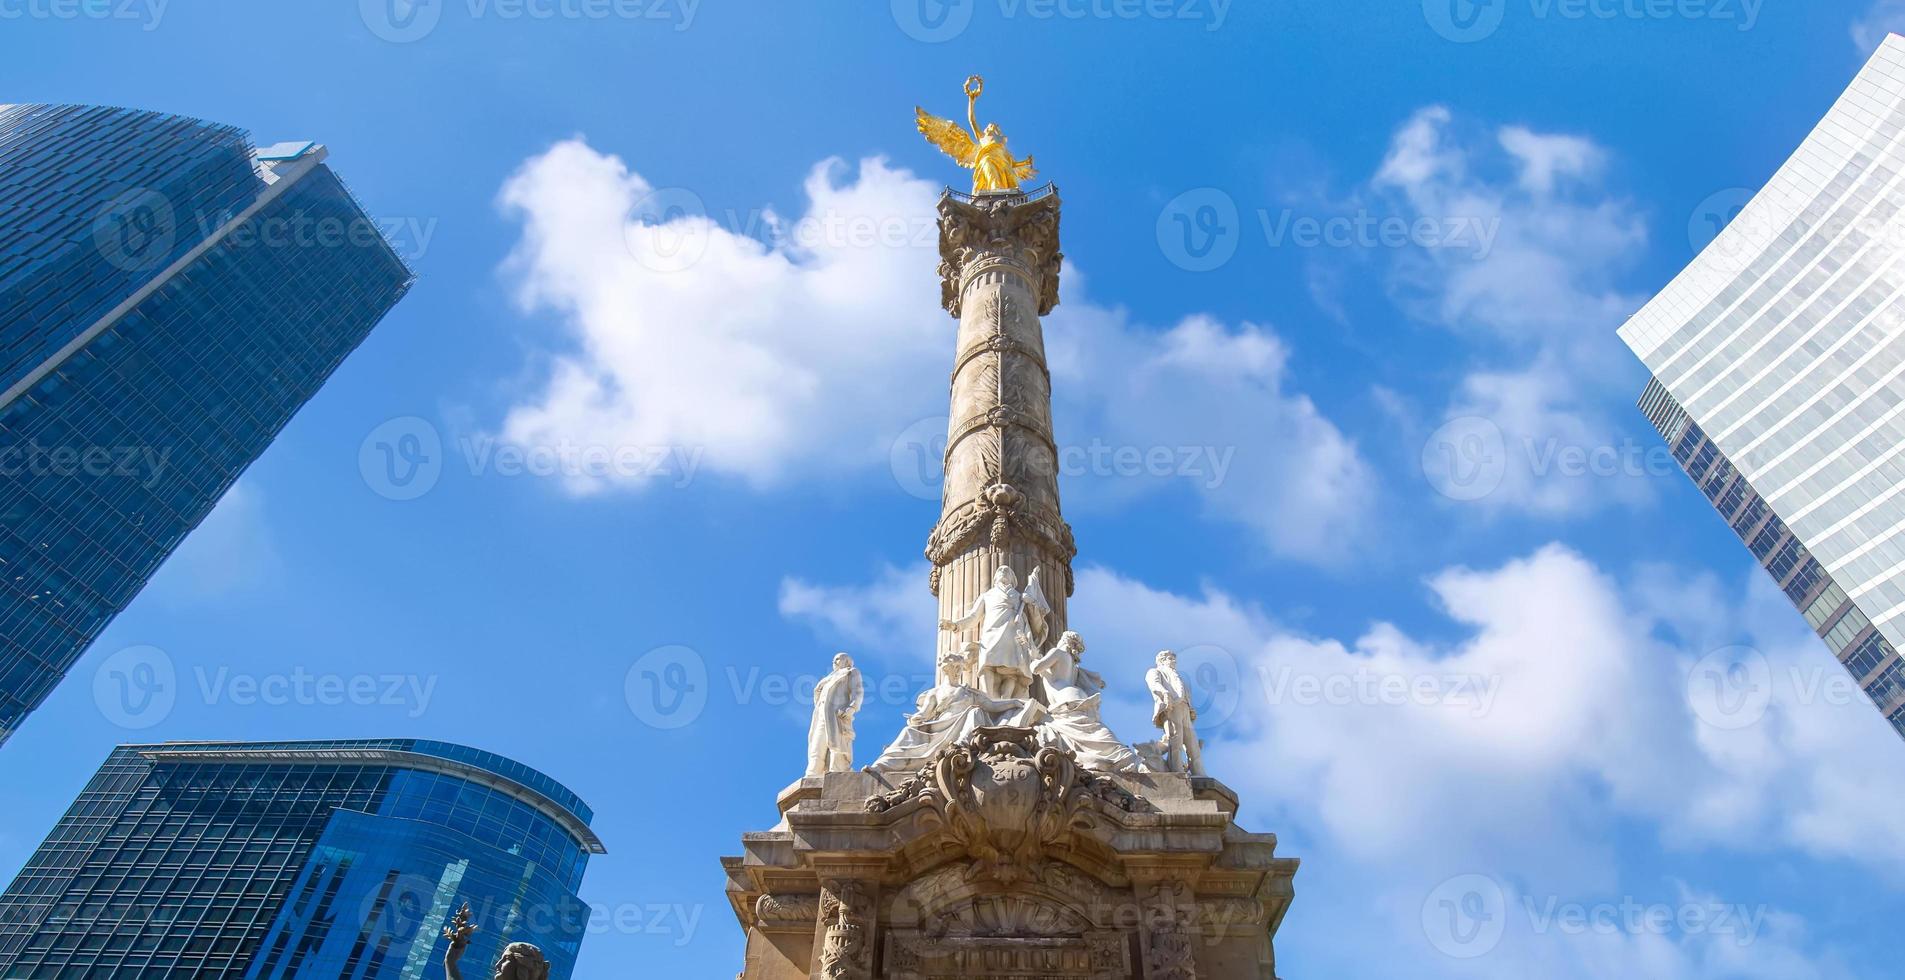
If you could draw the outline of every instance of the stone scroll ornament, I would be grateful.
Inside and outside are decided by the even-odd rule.
[[[1061,847],[1074,831],[1094,824],[1093,803],[1127,811],[1136,810],[1138,800],[1111,780],[1082,768],[1073,752],[1040,743],[1037,732],[1029,728],[984,728],[944,751],[894,791],[869,798],[865,807],[872,813],[888,812],[916,801],[973,860],[966,873],[968,878],[983,877],[1007,885],[1038,877],[1050,852]]]
[[[518,942],[506,946],[493,969],[492,980],[548,980],[551,968],[540,949],[533,944]],[[464,980],[459,964],[468,946],[471,936],[480,928],[473,923],[468,903],[464,903],[442,930],[442,936],[449,944],[444,960],[446,980]]]

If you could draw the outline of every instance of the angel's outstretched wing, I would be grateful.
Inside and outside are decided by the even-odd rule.
[[[932,143],[964,167],[970,168],[975,165],[977,157],[977,147],[972,137],[958,123],[933,115],[916,106],[918,130]]]

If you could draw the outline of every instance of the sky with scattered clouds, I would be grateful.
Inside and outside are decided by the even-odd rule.
[[[1885,923],[1905,911],[1905,748],[1675,467],[1633,405],[1646,375],[1614,335],[1808,132],[1905,7],[1899,2],[1548,3],[1543,0],[1056,2],[889,0],[761,5],[721,0],[500,4],[371,0],[308,10],[185,0],[10,20],[0,74],[13,100],[137,104],[245,125],[261,142],[314,137],[422,275],[418,287],[338,373],[0,755],[0,781],[16,790],[0,839],[0,873],[12,874],[115,743],[173,738],[433,737],[490,748],[548,772],[589,800],[611,854],[593,861],[582,894],[612,914],[585,940],[578,977],[731,975],[742,950],[715,859],[773,821],[773,796],[800,773],[810,685],[837,648],[854,652],[869,676],[860,754],[887,741],[929,674],[934,608],[919,550],[935,517],[954,324],[939,307],[933,200],[958,175],[911,131],[913,104],[956,115],[965,74],[987,74],[982,106],[1063,190],[1063,301],[1046,320],[1066,508],[1081,546],[1072,619],[1111,685],[1105,717],[1128,740],[1151,737],[1141,673],[1155,650],[1175,647],[1202,694],[1208,766],[1243,797],[1242,822],[1304,861],[1278,950],[1285,977],[1843,978],[1896,972]],[[228,681],[306,673],[404,681],[368,701],[259,703]],[[177,687],[164,711],[128,714],[97,679],[128,656],[156,662]]]

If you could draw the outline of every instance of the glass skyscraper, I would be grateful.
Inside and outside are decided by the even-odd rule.
[[[1905,88],[1905,38],[1890,36],[1800,148],[1684,271],[1619,331],[1653,375],[1640,403],[1689,475],[1903,737],[1905,731],[1905,613],[1905,332]]]
[[[540,945],[557,979],[570,977],[589,916],[577,893],[588,858],[605,850],[589,827],[592,812],[570,791],[544,774],[490,753],[440,742],[400,739],[263,743],[179,742],[122,746],[114,751],[0,899],[0,975],[9,978],[105,977],[314,978],[443,978],[441,929],[455,909],[467,902],[479,926],[464,962],[470,976],[483,975],[508,941]]]
[[[102,107],[0,105],[0,744],[4,742],[236,479],[411,285],[413,275],[324,162],[324,147],[304,141],[255,151],[242,131],[175,116]]]

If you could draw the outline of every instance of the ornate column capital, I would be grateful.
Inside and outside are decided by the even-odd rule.
[[[970,195],[947,189],[938,202],[943,306],[954,317],[960,316],[967,282],[975,276],[993,269],[1024,279],[1038,302],[1038,316],[1047,315],[1057,304],[1061,259],[1059,232],[1060,199],[1054,185],[1024,193],[994,193]]]

